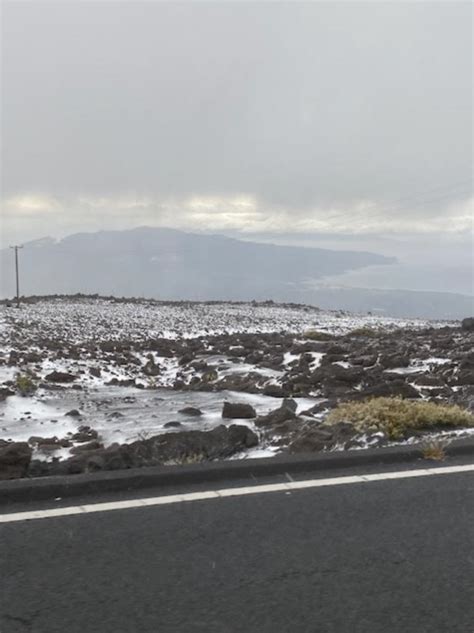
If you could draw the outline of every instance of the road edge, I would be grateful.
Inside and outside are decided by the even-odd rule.
[[[133,491],[149,488],[163,488],[180,485],[207,483],[288,474],[323,472],[329,470],[378,465],[382,466],[413,462],[423,460],[427,465],[431,462],[423,459],[422,444],[415,444],[408,446],[403,446],[322,453],[310,453],[295,455],[286,454],[268,458],[243,459],[186,465],[148,467],[63,476],[56,476],[0,481],[0,506],[16,502],[43,501],[102,493]],[[460,439],[452,442],[444,449],[447,457],[474,456],[474,439]]]

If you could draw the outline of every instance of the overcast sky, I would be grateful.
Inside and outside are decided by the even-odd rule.
[[[311,3],[227,2],[41,2],[2,2],[2,242],[102,228],[123,228],[145,224],[214,231],[376,235],[449,233],[465,236],[472,231],[472,7],[470,2],[315,2]]]

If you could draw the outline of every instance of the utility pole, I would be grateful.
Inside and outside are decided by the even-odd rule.
[[[16,296],[17,308],[21,307],[20,306],[20,298],[19,279],[19,275],[18,254],[18,250],[24,247],[21,245],[16,245],[14,246],[10,246],[10,248],[14,249],[15,253],[15,261],[16,283]]]

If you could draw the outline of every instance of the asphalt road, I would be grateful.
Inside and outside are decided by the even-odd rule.
[[[0,525],[0,633],[175,633],[474,633],[474,472],[391,481],[385,481],[183,503]]]

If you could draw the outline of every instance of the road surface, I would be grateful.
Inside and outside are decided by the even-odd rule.
[[[400,633],[474,633],[474,471],[281,491],[41,519],[0,524],[0,629],[1,633]],[[117,500],[126,496],[106,496],[57,502],[56,507]],[[0,507],[0,512],[27,511],[32,505]],[[164,495],[163,491],[146,490],[141,496]],[[211,488],[201,485],[192,489],[197,492]],[[281,482],[280,477],[262,483]],[[36,509],[52,506],[43,502]]]

